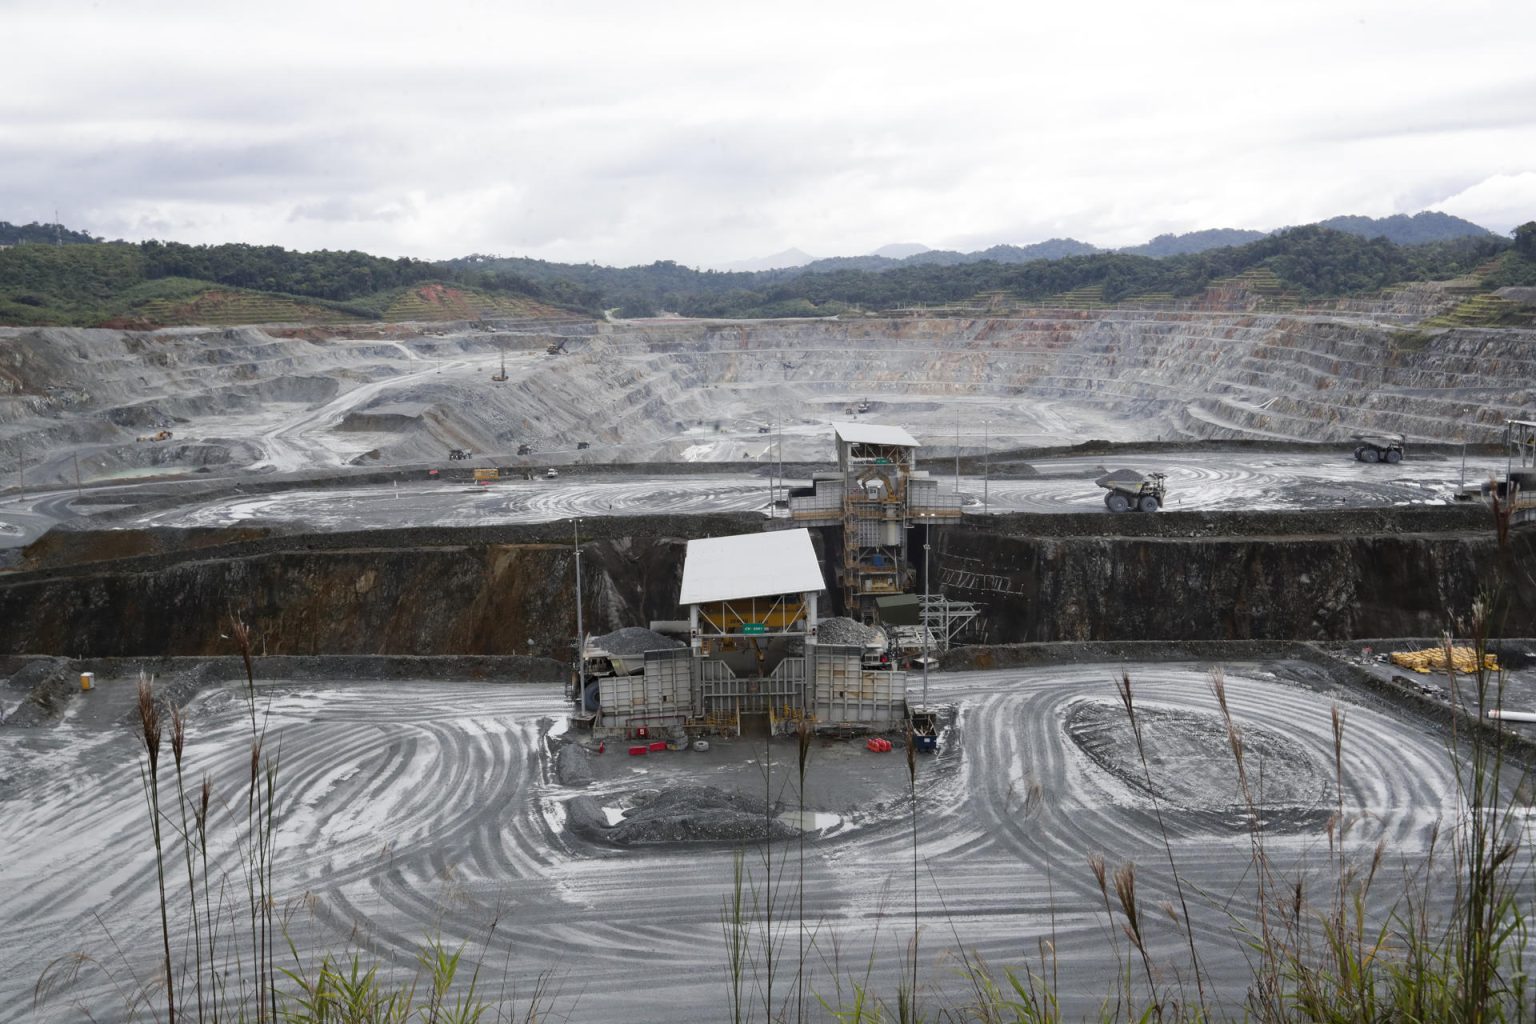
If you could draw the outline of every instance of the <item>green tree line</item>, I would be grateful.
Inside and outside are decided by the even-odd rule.
[[[1098,288],[1109,304],[1144,293],[1193,296],[1217,281],[1254,270],[1268,270],[1285,288],[1306,297],[1330,297],[1375,290],[1399,282],[1460,276],[1512,247],[1510,241],[1488,235],[1407,246],[1313,226],[1284,230],[1249,243],[1160,258],[1112,252],[1019,262],[907,263],[885,270],[722,272],[693,270],[669,260],[625,268],[477,255],[441,262],[379,257],[356,251],[299,252],[278,247],[240,244],[198,245],[156,241],[62,245],[20,244],[0,250],[0,322],[100,322],[156,282],[186,290],[198,282],[380,309],[379,295],[436,280],[595,314],[612,308],[627,316],[651,315],[664,310],[691,316],[760,317],[831,314],[852,308],[877,311],[912,306],[963,302],[983,293],[1002,293],[1024,303],[1086,288]]]

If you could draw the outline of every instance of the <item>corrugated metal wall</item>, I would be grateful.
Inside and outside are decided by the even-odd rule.
[[[671,718],[682,719],[692,714],[691,650],[683,649],[646,652],[644,656],[644,673],[606,678],[600,682],[603,725],[612,728],[625,728],[633,724],[661,724]]]
[[[864,671],[861,666],[862,648],[856,646],[818,645],[812,649],[812,672],[814,691],[811,702],[818,727],[841,727],[884,728],[894,726],[902,720],[905,707],[906,673],[890,671]]]

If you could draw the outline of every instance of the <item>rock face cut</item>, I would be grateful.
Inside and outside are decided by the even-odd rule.
[[[994,517],[934,533],[934,579],[950,597],[982,603],[987,641],[1326,639],[1435,635],[1466,612],[1505,558],[1517,565],[1536,565],[1536,531],[1514,530],[1509,552],[1501,554],[1483,508],[1452,507],[1321,513],[1166,513],[1151,518],[1074,515]],[[227,615],[238,612],[270,654],[527,654],[568,650],[575,626],[573,557],[561,524],[479,529],[435,529],[270,537],[253,530],[199,535],[199,546],[157,550],[151,538],[125,531],[51,534],[49,542],[101,560],[0,574],[0,653],[147,656],[229,653]],[[721,536],[761,527],[755,516],[596,519],[582,548],[586,622],[593,633],[677,615],[682,552],[688,536]],[[1526,575],[1509,596],[1504,635],[1536,635],[1536,584]]]

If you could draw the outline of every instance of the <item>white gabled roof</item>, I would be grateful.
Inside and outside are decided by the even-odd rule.
[[[760,596],[821,591],[825,589],[822,573],[807,528],[692,540],[687,545],[679,603],[685,605]]]
[[[915,448],[921,445],[907,432],[899,427],[860,423],[848,423],[838,422],[833,424],[836,435],[842,441],[864,444],[879,444]]]

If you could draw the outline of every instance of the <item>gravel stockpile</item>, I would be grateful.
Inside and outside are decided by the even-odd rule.
[[[838,645],[863,646],[884,637],[884,631],[878,627],[867,626],[853,619],[845,617],[832,617],[818,620],[818,643],[825,645]],[[786,651],[791,656],[800,656],[804,654],[803,641],[799,638],[793,638],[786,642]]]
[[[832,617],[818,621],[818,642],[828,644],[851,645],[863,645],[883,638],[883,631],[877,627],[865,625],[853,619],[845,617]]]
[[[625,627],[607,634],[590,638],[589,645],[614,654],[639,654],[649,651],[678,648],[685,645],[681,642],[670,638],[646,628],[638,627]]]
[[[661,792],[651,800],[627,810],[620,822],[610,826],[603,821],[600,808],[592,798],[579,797],[569,805],[571,829],[589,838],[619,845],[682,843],[736,843],[760,841],[770,834],[775,839],[789,838],[800,833],[777,819],[765,817],[763,802],[706,786],[692,785]]]

